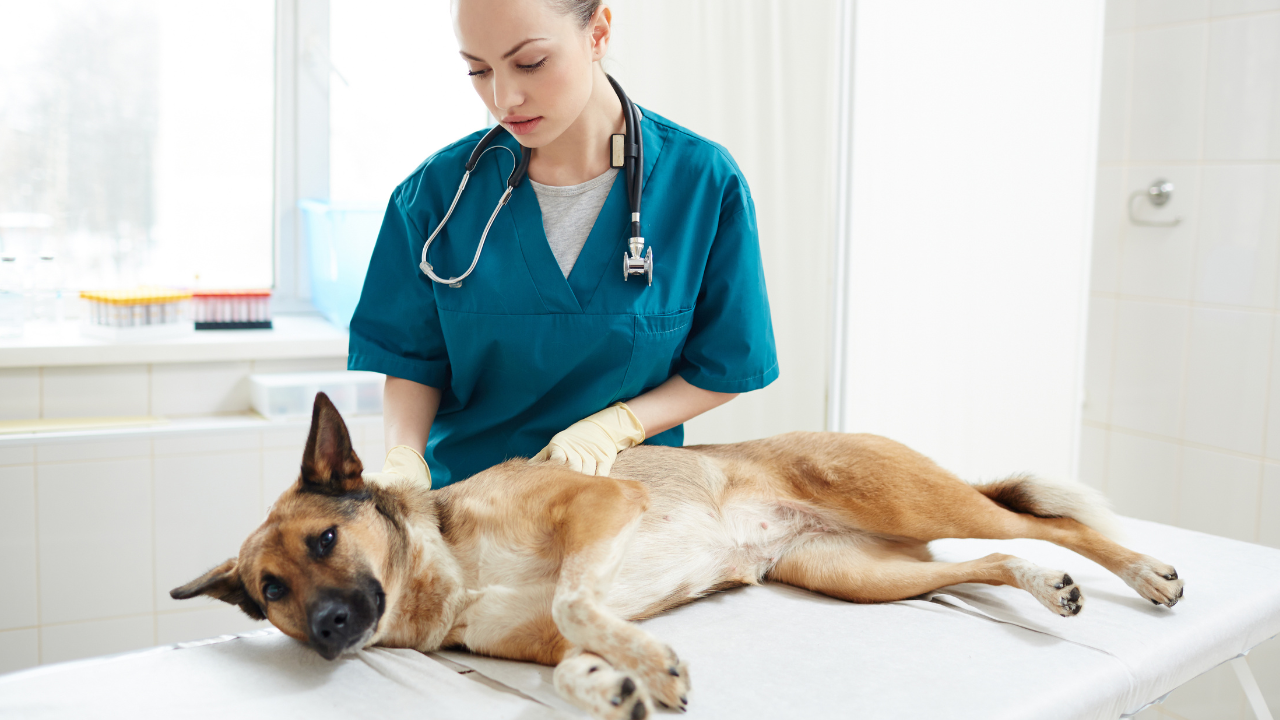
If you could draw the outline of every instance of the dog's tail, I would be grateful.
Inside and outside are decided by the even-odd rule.
[[[1113,539],[1120,535],[1119,523],[1106,498],[1098,491],[1081,483],[1052,481],[1026,474],[1021,474],[995,481],[974,485],[975,489],[997,503],[1013,511],[1046,518],[1071,518]]]

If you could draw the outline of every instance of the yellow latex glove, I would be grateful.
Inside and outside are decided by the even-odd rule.
[[[409,482],[427,489],[431,489],[431,479],[428,466],[420,453],[409,446],[399,445],[392,448],[388,453],[381,472],[363,472],[362,476],[366,483],[387,487],[404,482]]]
[[[641,443],[645,438],[644,428],[625,403],[619,402],[578,422],[553,436],[549,444],[528,462],[548,461],[561,463],[577,471],[592,475],[607,476],[619,451]]]

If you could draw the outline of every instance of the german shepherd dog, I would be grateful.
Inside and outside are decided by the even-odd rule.
[[[619,454],[610,477],[589,476],[555,465],[512,459],[438,491],[410,483],[382,487],[365,481],[344,422],[325,394],[318,394],[299,475],[234,557],[170,594],[179,600],[204,594],[238,606],[252,618],[264,619],[329,659],[371,645],[432,651],[444,647],[555,666],[554,685],[565,698],[599,718],[643,719],[659,705],[683,710],[690,687],[690,671],[671,648],[632,623],[722,589],[773,580],[854,602],[882,602],[910,598],[948,585],[971,582],[1019,587],[1061,617],[1079,614],[1085,598],[1070,576],[1003,553],[958,563],[932,562],[926,544],[940,538],[1032,538],[1046,540],[1080,553],[1115,573],[1145,599],[1171,607],[1183,596],[1183,583],[1172,566],[1120,546],[1103,532],[1112,518],[1101,496],[1084,486],[1019,477],[973,486],[899,443],[875,435],[799,432],[748,442],[675,448],[641,445]]]

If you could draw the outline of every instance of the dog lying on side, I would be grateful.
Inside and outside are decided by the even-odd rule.
[[[381,488],[365,481],[342,418],[324,394],[317,395],[299,480],[277,500],[265,522],[244,542],[238,555],[170,594],[180,600],[204,594],[233,604],[332,659],[349,650],[375,645],[431,651],[444,647],[555,666],[554,685],[565,698],[599,718],[643,719],[659,705],[685,708],[690,674],[673,650],[632,623],[720,590],[771,579],[857,603],[901,600],[956,583],[973,582],[1020,587],[1060,616],[1078,615],[1085,599],[1068,574],[1001,553],[961,563],[931,562],[927,542],[943,538],[1033,538],[1051,541],[1102,564],[1149,601],[1173,607],[1183,595],[1183,582],[1171,566],[1113,543],[1103,532],[1112,518],[1101,497],[1085,486],[1049,484],[1026,475],[973,487],[899,443],[878,436],[808,432],[734,444],[672,448],[643,445],[620,453],[609,477],[587,476],[560,466],[512,460],[437,491],[409,484]]]

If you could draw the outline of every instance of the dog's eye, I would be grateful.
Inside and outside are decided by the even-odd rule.
[[[265,584],[263,590],[264,597],[269,601],[276,601],[283,597],[286,591],[285,585],[277,581],[270,581]]]
[[[336,541],[336,528],[330,528],[322,533],[317,540],[317,549],[320,555],[326,555]]]

